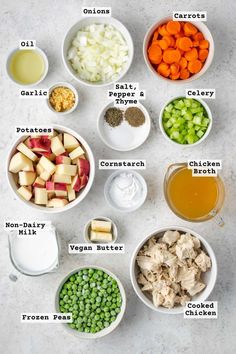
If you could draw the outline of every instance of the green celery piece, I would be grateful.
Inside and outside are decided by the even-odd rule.
[[[188,121],[187,124],[187,126],[189,129],[193,127],[194,125],[194,124],[192,121]]]
[[[185,123],[185,119],[182,117],[181,117],[177,119],[177,123],[180,123],[178,124],[183,125]]]
[[[180,135],[181,134],[177,131],[173,131],[171,134],[170,138],[173,139],[178,139]]]
[[[186,98],[185,97],[184,102],[185,106],[187,107],[191,107],[192,103],[192,99]]]
[[[194,126],[195,131],[199,131],[201,128],[201,126],[197,125]]]
[[[201,125],[201,122],[202,118],[196,115],[195,117],[194,115],[193,122],[193,123],[197,125]]]
[[[194,142],[194,136],[190,134],[188,134],[186,138],[187,138],[188,145],[189,144],[193,144]]]
[[[180,124],[177,122],[173,124],[173,127],[177,129],[180,127]]]
[[[184,119],[189,121],[192,120],[193,116],[191,112],[192,111],[187,110],[187,111],[184,115],[183,117]]]
[[[194,137],[195,133],[195,129],[194,128],[190,128],[188,131],[188,135],[193,135]]]
[[[197,135],[200,139],[205,133],[201,130],[200,130],[197,132]]]
[[[209,125],[210,119],[208,118],[203,118],[202,123],[202,125],[207,127]]]
[[[184,107],[181,111],[181,115],[183,115],[184,116],[187,112],[187,107]]]
[[[167,119],[168,119],[172,116],[171,115],[169,112],[165,111],[164,112],[163,117]]]
[[[165,110],[168,112],[171,112],[173,108],[173,106],[174,105],[170,104],[166,107],[165,106]]]

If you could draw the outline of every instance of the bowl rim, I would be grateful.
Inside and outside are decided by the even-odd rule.
[[[72,113],[77,107],[79,102],[79,98],[78,91],[71,83],[63,81],[59,81],[61,82],[57,82],[49,87],[48,92],[48,98],[46,98],[47,107],[54,113],[63,116],[61,115],[66,115]],[[75,97],[75,102],[73,107],[69,110],[64,111],[62,112],[58,112],[54,110],[49,101],[50,95],[53,90],[58,87],[64,87],[68,88],[74,93]]]
[[[108,205],[112,207],[114,209],[118,211],[123,213],[127,213],[135,211],[141,207],[145,202],[147,198],[147,185],[146,181],[142,175],[138,172],[134,170],[130,169],[127,170],[119,169],[110,174],[105,183],[104,188],[104,193],[105,199]],[[124,172],[126,173],[130,173],[134,174],[141,184],[143,189],[143,195],[142,200],[140,197],[140,201],[137,205],[130,208],[121,208],[111,202],[111,198],[108,197],[109,193],[108,190],[112,180],[117,176]]]
[[[136,257],[139,251],[144,244],[152,237],[160,233],[164,233],[166,231],[171,230],[175,230],[183,232],[188,232],[199,239],[206,250],[210,258],[211,258],[212,266],[210,270],[211,272],[211,286],[208,284],[206,284],[206,290],[208,289],[204,297],[204,302],[209,297],[213,290],[216,282],[218,270],[217,262],[215,254],[213,249],[206,239],[198,233],[189,228],[184,226],[171,225],[169,226],[165,226],[158,228],[153,229],[149,234],[142,239],[135,248],[132,254],[130,264],[130,277],[133,288],[136,294],[141,301],[147,306],[151,309],[155,311],[160,313],[173,315],[178,314],[183,314],[184,310],[184,306],[180,306],[169,309],[161,307],[155,307],[142,292],[137,282],[135,274]]]
[[[11,184],[9,176],[11,172],[8,170],[11,157],[13,156],[13,152],[16,148],[17,145],[31,134],[23,134],[16,139],[15,139],[8,150],[5,168],[7,181],[8,181],[8,185],[14,196],[25,205],[29,207],[44,213],[51,214],[55,214],[67,211],[72,208],[79,204],[87,195],[91,189],[94,181],[95,175],[95,160],[94,155],[89,145],[85,139],[78,133],[72,129],[62,125],[55,124],[49,125],[54,129],[60,131],[70,134],[77,138],[82,144],[85,148],[86,152],[89,156],[90,168],[90,173],[88,182],[85,188],[77,198],[71,202],[70,202],[65,206],[61,208],[50,208],[43,206],[34,204],[34,203],[25,200],[19,196],[13,188]]]
[[[116,329],[122,320],[125,313],[127,300],[126,299],[126,295],[124,287],[122,283],[118,277],[112,272],[106,268],[101,266],[94,265],[88,264],[89,265],[84,265],[76,268],[63,277],[58,286],[57,289],[54,302],[54,306],[57,312],[59,312],[59,294],[62,287],[68,278],[72,275],[83,269],[87,269],[91,268],[101,270],[106,273],[110,276],[117,281],[122,299],[121,311],[116,318],[116,320],[110,324],[110,326],[96,333],[92,333],[80,332],[70,328],[66,323],[62,323],[63,327],[67,330],[67,332],[75,335],[79,338],[84,339],[94,339],[103,337],[107,335]]]
[[[45,52],[40,48],[36,46],[35,48],[29,48],[21,49],[18,47],[15,48],[10,51],[7,57],[5,68],[7,75],[12,82],[13,82],[20,87],[30,88],[35,86],[42,82],[46,77],[48,73],[49,67],[48,57],[47,56]],[[9,70],[10,61],[13,55],[14,54],[18,51],[22,50],[20,51],[29,50],[33,50],[38,51],[41,56],[43,59],[45,67],[44,69],[44,73],[40,79],[34,83],[28,84],[24,84],[17,81],[13,78]]]
[[[159,116],[159,126],[163,136],[170,142],[176,146],[187,148],[189,148],[198,145],[204,141],[208,136],[212,130],[213,118],[210,108],[206,102],[203,99],[199,98],[190,98],[183,95],[178,95],[180,96],[176,96],[171,99],[167,100],[162,107]],[[163,126],[162,119],[165,107],[169,104],[175,100],[180,98],[187,99],[192,99],[197,101],[200,102],[205,109],[207,113],[210,120],[210,122],[206,131],[204,135],[196,142],[192,144],[181,144],[171,139],[166,133]]]
[[[67,31],[63,38],[61,49],[63,63],[67,71],[73,78],[73,79],[82,84],[89,87],[102,87],[111,85],[120,80],[126,75],[131,66],[133,60],[134,54],[134,46],[132,37],[129,31],[125,25],[122,22],[111,16],[109,17],[103,17],[101,16],[97,17],[93,17],[90,16],[82,18],[74,23]],[[76,74],[74,70],[70,70],[68,66],[68,64],[64,54],[64,48],[67,37],[70,31],[80,23],[88,21],[92,20],[90,19],[94,19],[94,23],[99,23],[99,21],[106,21],[103,23],[108,23],[112,25],[121,33],[125,40],[127,40],[123,33],[115,26],[119,24],[124,31],[126,31],[126,34],[129,39],[130,44],[129,51],[129,60],[125,69],[117,78],[111,81],[107,82],[95,83],[83,80],[77,75]]]
[[[93,220],[110,221],[112,225],[112,230],[113,230],[112,234],[113,238],[111,242],[108,242],[108,244],[112,244],[116,242],[117,240],[118,234],[118,230],[116,225],[114,221],[107,217],[103,216],[99,216],[91,218],[90,218],[87,222],[84,227],[84,238],[85,242],[92,244],[99,244],[96,242],[94,242],[89,239],[88,232],[90,228],[91,224],[91,223]]]
[[[205,23],[201,21],[183,21],[185,22],[189,22],[199,29],[199,24],[200,22],[200,26],[204,28],[205,32],[208,32],[208,38],[206,39],[210,41],[210,46],[209,53],[208,57],[199,73],[193,75],[189,78],[184,80],[172,80],[164,77],[157,72],[155,71],[148,58],[147,53],[147,47],[151,36],[156,28],[162,24],[174,19],[170,16],[167,16],[157,21],[150,26],[147,31],[144,38],[143,43],[143,54],[144,60],[150,72],[156,76],[156,77],[161,79],[166,82],[170,82],[177,85],[180,84],[184,85],[183,84],[191,82],[198,79],[199,78],[208,70],[212,63],[214,56],[214,40],[210,30],[209,29]]]
[[[143,104],[139,102],[135,107],[141,109],[145,116],[147,127],[147,132],[145,136],[144,134],[144,139],[137,144],[132,147],[128,148],[121,148],[115,147],[107,141],[101,131],[100,126],[101,121],[104,117],[103,116],[103,112],[109,108],[111,107],[115,107],[114,104],[114,102],[109,102],[100,110],[97,119],[97,128],[98,134],[100,138],[106,146],[107,146],[113,150],[122,152],[126,152],[131,151],[136,149],[145,143],[148,138],[150,134],[151,128],[151,120],[149,112]],[[124,111],[125,110],[132,106],[124,107]],[[120,108],[118,107],[116,107],[116,108]],[[123,110],[123,108],[120,109]]]

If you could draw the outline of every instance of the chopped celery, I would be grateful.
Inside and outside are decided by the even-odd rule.
[[[174,100],[165,107],[162,119],[163,121],[163,127],[166,133],[171,139],[180,144],[194,144],[203,137],[209,127],[210,121],[208,117],[205,109],[199,101],[189,98],[182,97]]]

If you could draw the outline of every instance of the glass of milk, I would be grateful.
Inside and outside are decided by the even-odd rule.
[[[49,223],[43,230],[37,230],[37,235],[27,236],[19,236],[15,230],[9,233],[9,246],[10,258],[14,267],[20,272],[25,275],[34,276],[42,275],[51,272],[55,271],[59,266],[59,260],[60,246],[55,227]]]

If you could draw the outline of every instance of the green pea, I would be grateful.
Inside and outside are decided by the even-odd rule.
[[[96,297],[96,302],[100,303],[101,301],[101,297],[97,296],[99,297]]]
[[[110,323],[105,321],[104,324],[105,328],[109,327],[110,324],[108,324]]]
[[[120,313],[120,308],[117,307],[115,310],[115,311],[117,314]]]
[[[87,275],[88,274],[88,270],[86,269],[83,270],[83,275]]]

